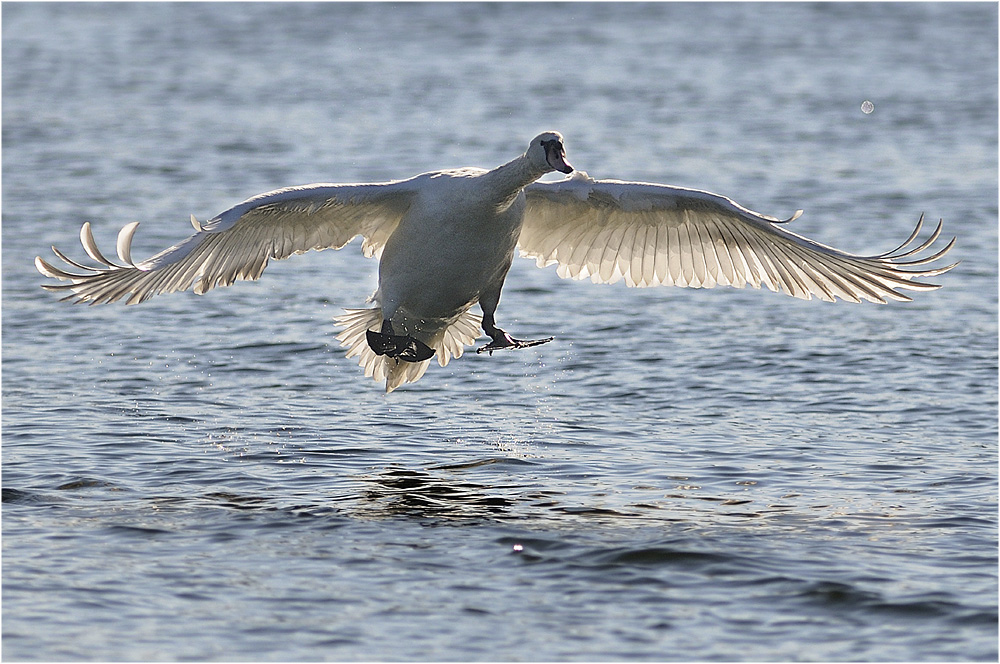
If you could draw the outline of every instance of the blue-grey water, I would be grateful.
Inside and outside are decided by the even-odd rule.
[[[3,5],[3,418],[3,658],[9,660],[997,660],[997,4],[662,4],[650,5],[28,4]],[[388,396],[341,353],[331,318],[361,304],[375,287],[376,266],[354,245],[272,264],[261,280],[211,292],[166,295],[139,306],[71,306],[42,290],[31,260],[54,244],[82,260],[77,231],[88,219],[107,253],[124,223],[142,221],[132,254],[141,259],[189,235],[188,214],[204,219],[256,193],[292,184],[386,180],[442,167],[499,165],[545,128],[565,133],[570,162],[593,175],[706,188],[780,218],[805,208],[793,230],[853,252],[884,252],[904,240],[922,211],[959,239],[943,289],[887,306],[804,302],[766,291],[639,289],[566,281],[524,259],[515,262],[498,315],[515,336],[555,335],[556,342],[522,352],[463,357]]]

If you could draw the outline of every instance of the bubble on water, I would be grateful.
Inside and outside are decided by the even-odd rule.
[[[866,100],[862,102],[861,107],[862,112],[866,114],[871,114],[874,110],[874,104],[870,100]]]

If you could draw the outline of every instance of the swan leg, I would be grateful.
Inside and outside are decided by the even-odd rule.
[[[383,322],[380,333],[367,329],[366,336],[369,347],[378,355],[408,362],[421,362],[434,356],[435,351],[419,340],[411,336],[395,335],[390,321],[386,318]]]
[[[532,340],[521,340],[513,338],[503,330],[496,328],[499,333],[497,337],[493,337],[491,343],[477,349],[477,355],[487,351],[491,356],[494,350],[527,348],[543,344],[552,341],[554,337]]]
[[[491,343],[477,349],[477,355],[487,351],[491,356],[494,350],[527,348],[550,342],[555,337],[533,340],[521,340],[511,337],[508,333],[496,326],[494,316],[496,304],[491,308],[483,307],[484,313],[482,324],[483,329],[491,339]]]

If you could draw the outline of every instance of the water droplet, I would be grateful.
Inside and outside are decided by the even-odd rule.
[[[866,114],[871,114],[874,110],[874,104],[870,100],[866,100],[862,102],[861,107],[862,112]]]

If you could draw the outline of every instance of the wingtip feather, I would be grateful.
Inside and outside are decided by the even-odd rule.
[[[134,266],[130,253],[132,240],[135,232],[140,222],[132,222],[121,229],[118,235],[117,242],[117,252],[120,259],[128,266]]]

